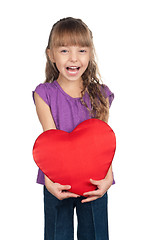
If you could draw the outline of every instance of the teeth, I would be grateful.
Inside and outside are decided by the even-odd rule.
[[[74,66],[70,67],[67,68],[71,69],[78,69],[78,67],[72,67]]]
[[[78,67],[69,67],[72,69],[76,69]]]

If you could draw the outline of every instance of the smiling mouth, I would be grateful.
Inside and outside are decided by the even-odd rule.
[[[70,67],[66,67],[66,71],[67,69],[68,74],[74,76],[72,75],[77,75],[80,69],[81,68],[76,66],[72,66]]]
[[[75,71],[80,69],[80,67],[77,67],[71,66],[73,67],[66,67],[67,70],[70,71],[68,70]]]

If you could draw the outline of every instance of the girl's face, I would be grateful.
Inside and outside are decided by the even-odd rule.
[[[51,61],[55,63],[57,68],[59,72],[59,76],[60,80],[66,79],[69,80],[73,80],[73,81],[82,79],[81,77],[83,73],[84,73],[88,66],[90,58],[90,49],[89,47],[71,46],[60,46],[62,47],[57,47],[52,50],[54,51],[49,50],[48,54],[50,58]]]

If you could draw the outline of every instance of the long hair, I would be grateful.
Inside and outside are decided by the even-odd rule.
[[[104,85],[101,79],[97,64],[95,60],[95,50],[93,42],[93,38],[92,33],[85,23],[81,19],[77,19],[70,17],[64,18],[55,23],[52,28],[50,34],[47,47],[46,48],[46,55],[47,61],[45,70],[46,78],[45,82],[52,82],[58,78],[59,74],[56,64],[51,62],[47,53],[47,49],[52,49],[55,47],[69,45],[86,47],[90,47],[91,53],[91,57],[88,66],[86,70],[82,76],[83,84],[83,88],[81,92],[81,102],[88,110],[92,118],[97,118],[106,122],[108,122],[109,112],[109,104],[105,92],[102,88]],[[83,98],[86,90],[89,94],[91,105],[91,109],[89,109],[86,103]]]

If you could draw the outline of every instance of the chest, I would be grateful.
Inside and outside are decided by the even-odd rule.
[[[69,132],[71,132],[77,125],[83,121],[91,118],[88,109],[83,105],[79,99],[73,99],[73,100],[65,98],[65,96],[60,95],[57,95],[55,101],[53,98],[53,101],[51,103],[51,112],[57,129],[62,130]],[[87,101],[84,99],[89,107],[90,107],[89,101]]]

